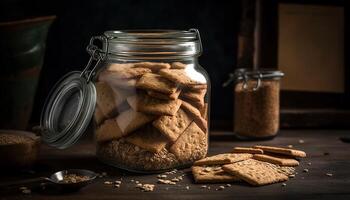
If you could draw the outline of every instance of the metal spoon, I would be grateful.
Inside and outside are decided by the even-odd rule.
[[[5,185],[0,185],[0,188],[5,188],[15,186],[22,186],[26,184],[40,183],[45,182],[49,182],[63,190],[75,191],[80,189],[91,183],[97,176],[98,175],[94,172],[89,170],[79,169],[71,169],[67,170],[64,170],[56,172],[49,177],[42,177],[13,182],[4,184]],[[69,183],[63,182],[63,179],[64,175],[68,175],[69,174],[74,174],[78,176],[85,176],[89,178],[86,180],[73,183]]]

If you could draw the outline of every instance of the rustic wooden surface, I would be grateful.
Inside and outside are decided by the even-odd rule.
[[[287,182],[284,188],[281,183],[260,187],[252,187],[243,183],[234,183],[220,192],[215,189],[224,184],[205,184],[211,187],[211,190],[201,188],[202,184],[194,184],[193,179],[188,169],[180,170],[175,176],[185,173],[184,180],[175,185],[165,185],[157,184],[156,174],[143,175],[131,173],[101,164],[94,156],[94,144],[87,140],[67,150],[57,150],[43,145],[39,162],[31,171],[15,172],[3,171],[0,177],[0,184],[41,176],[46,176],[58,170],[73,168],[83,168],[93,170],[97,172],[108,172],[108,177],[98,179],[92,184],[75,193],[64,193],[46,192],[34,190],[31,195],[24,195],[16,188],[0,191],[0,199],[62,199],[66,200],[93,199],[170,199],[232,199],[236,198],[255,199],[280,199],[284,198],[303,199],[350,199],[350,143],[344,143],[339,138],[346,135],[350,136],[349,131],[321,130],[286,130],[280,132],[279,136],[272,140],[258,142],[254,141],[244,142],[235,140],[231,132],[212,132],[209,155],[230,151],[233,146],[248,146],[258,144],[265,144],[281,146],[292,145],[307,152],[308,157],[301,160],[301,164],[297,169],[298,175]],[[141,192],[132,180],[156,185],[154,192]],[[120,188],[104,185],[104,181],[120,180],[122,177],[122,183]],[[308,173],[302,172],[306,167],[309,171]],[[333,173],[331,177],[325,173]],[[303,139],[304,143],[298,141]],[[189,186],[188,191],[185,186]]]

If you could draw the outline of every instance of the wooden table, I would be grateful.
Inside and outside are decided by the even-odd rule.
[[[101,164],[94,156],[95,149],[93,143],[87,140],[67,150],[59,150],[44,146],[38,163],[33,170],[19,173],[4,172],[0,178],[0,183],[40,176],[46,176],[56,171],[71,168],[84,168],[100,172],[107,172],[108,176],[100,179],[78,192],[61,194],[38,191],[34,191],[29,195],[22,194],[18,189],[2,191],[0,195],[0,199],[62,199],[66,200],[89,199],[129,199],[169,199],[235,199],[239,198],[252,199],[280,199],[284,198],[303,199],[350,199],[350,143],[343,143],[338,137],[349,135],[349,131],[321,130],[283,130],[275,139],[267,141],[254,141],[244,142],[235,140],[230,132],[212,132],[209,155],[230,151],[235,146],[249,146],[257,144],[266,144],[280,146],[292,145],[307,152],[308,157],[301,160],[301,165],[297,168],[298,174],[287,182],[285,187],[281,183],[260,187],[252,187],[244,183],[233,183],[231,187],[227,187],[223,190],[215,190],[220,186],[226,184],[205,184],[211,187],[210,190],[201,188],[202,184],[194,184],[191,174],[189,169],[181,170],[176,175],[186,174],[183,180],[176,185],[157,184],[156,174],[146,175],[134,174]],[[135,182],[156,184],[154,192],[143,192],[135,186]],[[106,181],[120,180],[122,178],[121,188],[117,188],[103,184]],[[326,176],[327,172],[334,176]],[[308,173],[302,171],[308,168]]]

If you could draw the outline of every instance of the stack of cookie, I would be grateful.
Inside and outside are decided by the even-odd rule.
[[[98,145],[97,154],[101,159],[110,163],[118,163],[119,166],[136,170],[163,170],[190,163],[205,156],[207,149],[207,133],[208,129],[206,96],[207,90],[207,79],[191,65],[186,65],[180,62],[168,63],[160,63],[142,62],[140,63],[112,64],[99,73],[98,80],[95,85],[97,92],[97,104],[95,112],[96,138]]]
[[[275,183],[283,181],[287,181],[289,177],[293,177],[295,173],[295,167],[299,165],[297,158],[306,157],[306,153],[302,151],[293,149],[267,146],[256,146],[252,147],[237,147],[233,149],[232,153],[221,154],[205,158],[194,162],[194,166],[192,168],[192,172],[196,183],[213,183],[234,182],[242,180],[254,186],[258,186]]]

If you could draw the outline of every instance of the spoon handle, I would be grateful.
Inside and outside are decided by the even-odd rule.
[[[2,184],[0,184],[0,189],[12,187],[18,186],[16,187],[21,187],[36,183],[43,182],[47,182],[48,180],[48,178],[46,177],[39,177],[37,178],[28,179],[24,180],[21,180],[9,182]]]

